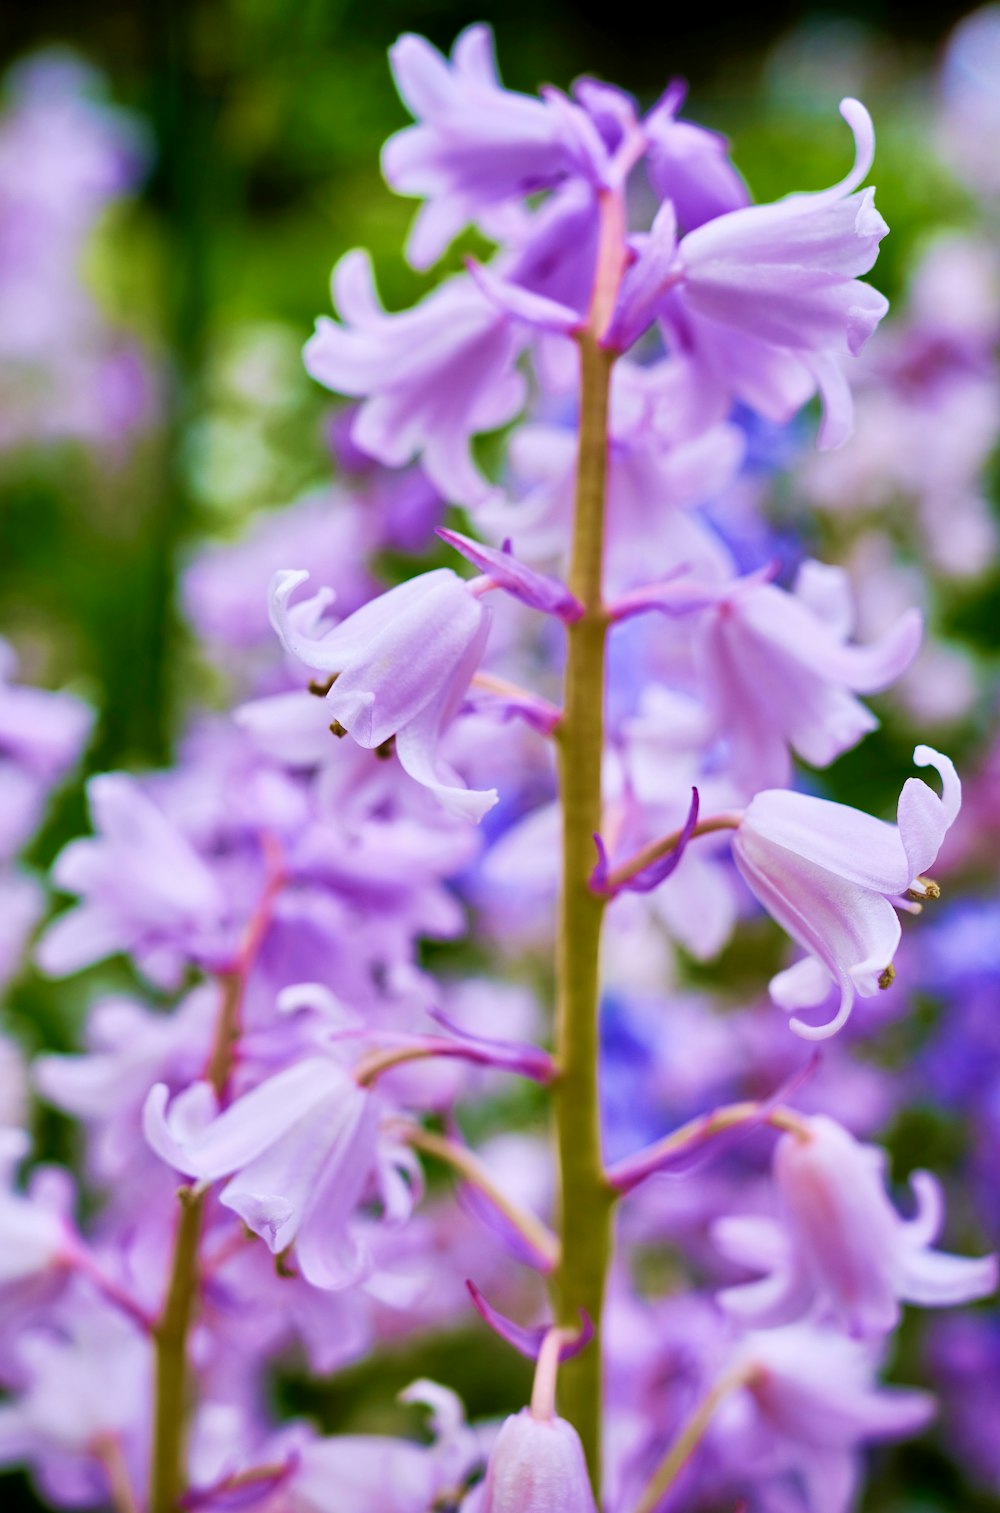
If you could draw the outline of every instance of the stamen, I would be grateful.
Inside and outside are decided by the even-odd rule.
[[[882,990],[886,990],[892,986],[895,980],[896,974],[894,965],[890,962],[880,975],[878,979],[878,987]]]
[[[934,879],[921,875],[916,878],[913,886],[906,891],[905,897],[913,902],[932,901],[938,900],[941,896],[941,888]]]

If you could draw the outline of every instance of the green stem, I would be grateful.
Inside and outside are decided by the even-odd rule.
[[[654,1513],[685,1468],[701,1442],[719,1405],[730,1393],[747,1384],[750,1376],[746,1369],[740,1369],[722,1378],[705,1396],[682,1427],[676,1438],[648,1481],[635,1509],[635,1513]]]
[[[187,1341],[198,1283],[198,1254],[205,1195],[190,1187],[179,1190],[180,1210],[174,1246],[174,1256],[165,1304],[155,1332],[155,1408],[149,1513],[176,1513],[186,1486],[184,1447],[188,1410]]]
[[[171,1269],[163,1309],[153,1331],[154,1349],[154,1412],[148,1513],[177,1513],[186,1487],[186,1432],[189,1415],[188,1338],[199,1288],[199,1248],[207,1192],[188,1186],[178,1190],[179,1210]],[[249,960],[246,953],[240,969],[223,975],[220,981],[222,994],[212,1050],[206,1076],[221,1096],[228,1079],[233,1051],[238,1034],[242,996]]]
[[[612,1195],[603,1170],[598,1097],[600,941],[604,902],[588,885],[595,861],[594,834],[601,829],[601,786],[603,743],[604,656],[607,625],[602,599],[602,579],[609,389],[612,359],[589,332],[580,337],[581,386],[579,447],[573,545],[569,587],[584,607],[584,614],[569,627],[563,719],[557,733],[563,828],[563,865],[557,964],[557,1057],[560,1070],[553,1093],[560,1180],[561,1259],[553,1281],[560,1324],[575,1327],[583,1308],[596,1328],[593,1344],[564,1366],[560,1376],[561,1410],[581,1435],[595,1489],[600,1485],[602,1384],[601,1319],[610,1248]]]

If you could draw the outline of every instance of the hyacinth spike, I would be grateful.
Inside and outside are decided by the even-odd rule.
[[[567,624],[575,622],[583,612],[581,604],[565,585],[518,562],[513,555],[511,542],[507,540],[499,551],[449,529],[439,527],[435,533],[458,551],[487,575],[494,585],[529,607],[558,618]]]
[[[480,1316],[495,1333],[521,1355],[531,1360],[537,1360],[544,1344],[553,1331],[553,1325],[543,1325],[528,1327],[517,1324],[491,1305],[473,1281],[466,1278],[466,1286],[473,1304]],[[586,1311],[581,1308],[579,1328],[575,1331],[560,1328],[561,1337],[558,1349],[558,1361],[565,1362],[578,1354],[592,1341],[594,1334],[593,1323]]]

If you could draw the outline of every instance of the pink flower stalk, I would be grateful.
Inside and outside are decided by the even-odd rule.
[[[824,767],[877,726],[878,721],[854,695],[884,690],[909,667],[920,646],[922,622],[917,610],[908,610],[875,644],[865,648],[848,643],[853,618],[845,573],[811,561],[803,565],[792,594],[756,578],[733,584],[701,619],[696,635],[695,654],[708,700],[721,730],[730,738],[730,764],[741,787],[750,794],[787,783],[791,775],[790,750],[814,766]]]
[[[819,1027],[793,1017],[792,1028],[805,1038],[818,1039],[831,1035],[847,1021],[857,995],[868,998],[893,980],[892,962],[901,933],[896,907],[907,907],[907,900],[937,896],[937,887],[923,875],[933,863],[961,805],[961,785],[951,760],[923,744],[914,750],[914,763],[936,768],[944,790],[940,798],[920,779],[908,778],[901,793],[895,826],[847,806],[790,791],[768,790],[757,794],[744,813],[732,844],[735,861],[748,886],[772,916],[810,954],[771,981],[772,998],[788,1011],[821,1004],[833,984],[840,990],[840,1003],[834,1018]]]
[[[405,33],[390,50],[390,63],[399,93],[418,123],[393,135],[383,147],[382,166],[386,180],[398,192],[425,198],[411,231],[406,253],[416,268],[429,268],[464,227],[477,222],[489,228],[489,211],[561,184],[574,175],[598,181],[607,158],[599,135],[583,111],[554,91],[541,100],[502,88],[498,75],[490,27],[474,24],[461,33],[454,45],[450,64],[425,38]]]
[[[303,632],[303,620],[317,627],[330,595],[323,593],[292,609],[288,600],[308,574],[289,570],[277,575],[271,591],[271,620],[286,650],[310,668],[335,676],[326,698],[327,713],[363,747],[376,749],[393,737],[401,765],[416,781],[431,789],[447,809],[477,820],[497,801],[495,792],[475,792],[462,788],[456,775],[447,771],[436,752],[439,739],[461,704],[484,651],[489,627],[489,612],[465,582],[449,569],[436,569],[397,586],[316,637]]]
[[[221,1112],[208,1083],[193,1083],[168,1106],[168,1089],[160,1083],[151,1090],[144,1109],[144,1129],[151,1146],[168,1164],[203,1183],[230,1177],[219,1198],[278,1255],[294,1244],[298,1266],[307,1281],[321,1288],[340,1288],[358,1276],[363,1264],[350,1233],[350,1222],[365,1191],[378,1174],[379,1110],[377,1099],[356,1083],[346,1070],[328,1057],[312,1056],[268,1078]]]
[[[507,425],[524,405],[527,386],[514,364],[528,337],[513,330],[507,315],[488,300],[472,280],[462,275],[439,286],[413,309],[397,314],[386,313],[379,302],[367,253],[353,250],[341,259],[332,273],[333,296],[342,324],[321,316],[303,354],[308,372],[333,391],[364,399],[351,426],[351,440],[387,466],[398,467],[419,456],[430,480],[447,500],[468,506],[484,502],[493,492],[471,459],[471,436]]]
[[[913,1219],[902,1220],[886,1192],[886,1154],[877,1147],[859,1144],[841,1125],[821,1114],[802,1121],[803,1131],[783,1135],[776,1146],[773,1169],[783,1220],[747,1216],[720,1220],[713,1232],[727,1258],[756,1270],[764,1267],[769,1274],[759,1281],[728,1288],[721,1295],[722,1304],[735,1317],[754,1327],[781,1325],[808,1316],[820,1316],[857,1337],[880,1336],[897,1327],[901,1301],[939,1308],[991,1295],[997,1284],[996,1256],[971,1259],[947,1254],[931,1248],[943,1220],[942,1190],[929,1172],[915,1172],[911,1180],[917,1207]]]

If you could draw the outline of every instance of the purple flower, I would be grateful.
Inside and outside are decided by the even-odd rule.
[[[333,295],[343,324],[321,317],[303,355],[309,373],[328,389],[364,399],[351,427],[351,437],[358,446],[388,466],[398,467],[419,456],[430,480],[447,500],[469,506],[490,497],[491,489],[473,462],[470,447],[472,435],[498,428],[511,421],[524,405],[526,386],[514,363],[528,336],[513,331],[508,316],[485,297],[471,278],[460,276],[446,281],[408,312],[387,314],[379,303],[367,254],[354,250],[343,257],[333,272]]]
[[[802,1486],[810,1513],[849,1513],[861,1478],[858,1451],[865,1443],[907,1437],[919,1432],[934,1414],[934,1401],[926,1392],[883,1388],[874,1381],[874,1361],[869,1347],[817,1327],[799,1325],[750,1336],[737,1353],[736,1371],[745,1375],[756,1422],[736,1426],[727,1450],[742,1476],[789,1474]]]
[[[92,1170],[104,1183],[117,1183],[144,1158],[148,1167],[152,1160],[142,1140],[141,1109],[153,1084],[165,1081],[179,1089],[201,1074],[210,1054],[213,1031],[218,1018],[220,993],[216,984],[203,984],[187,995],[169,1016],[152,1012],[140,1004],[124,998],[104,998],[93,1006],[86,1027],[86,1051],[73,1055],[46,1054],[35,1059],[31,1068],[35,1087],[46,1100],[88,1126],[93,1133]]]
[[[254,515],[244,533],[235,542],[214,543],[201,550],[182,578],[185,612],[201,638],[237,654],[229,659],[241,670],[248,660],[247,653],[273,644],[267,611],[267,593],[275,573],[290,560],[304,562],[314,576],[332,584],[340,601],[355,609],[374,592],[376,586],[363,561],[374,541],[367,505],[334,488],[309,493],[284,510]]]
[[[219,1198],[278,1255],[294,1244],[298,1265],[306,1281],[322,1288],[340,1288],[357,1277],[362,1264],[348,1228],[356,1208],[378,1169],[379,1103],[342,1067],[328,1057],[313,1055],[267,1079],[220,1112],[209,1084],[194,1083],[168,1105],[168,1087],[159,1083],[151,1090],[144,1109],[145,1136],[165,1162],[203,1183],[229,1176]]]
[[[490,1455],[479,1513],[597,1513],[581,1443],[573,1426],[559,1417],[536,1418],[528,1408],[506,1419],[498,1435]]]
[[[834,983],[841,993],[835,1018],[820,1027],[793,1018],[791,1027],[807,1039],[825,1038],[844,1025],[857,995],[867,997],[892,983],[892,961],[901,933],[895,906],[906,907],[906,895],[916,900],[937,894],[923,874],[933,863],[961,804],[961,785],[950,759],[922,744],[913,751],[915,764],[937,768],[944,791],[940,799],[926,783],[912,777],[903,784],[895,826],[844,805],[794,792],[770,790],[758,794],[745,811],[732,845],[735,861],[745,881],[774,919],[810,953],[806,958],[771,981],[772,998],[789,1011],[821,1004]]]
[[[38,1179],[27,1194],[16,1191],[13,1185],[17,1168],[29,1149],[30,1141],[23,1131],[0,1127],[0,1248],[0,1291],[39,1275],[69,1260],[72,1250],[72,1231],[58,1193]]]
[[[35,928],[45,914],[47,901],[44,891],[34,878],[12,871],[0,874],[0,990],[4,989],[25,965],[28,943]],[[0,1095],[0,1107],[4,1101]],[[0,1124],[7,1122],[0,1118]]]
[[[839,446],[851,432],[851,399],[839,360],[860,351],[889,307],[885,297],[858,279],[872,268],[887,225],[873,206],[874,190],[858,191],[874,159],[874,134],[869,114],[857,100],[843,100],[840,111],[856,136],[856,161],[844,181],[825,192],[793,194],[773,204],[743,208],[717,217],[684,236],[678,247],[678,270],[661,313],[679,348],[692,352],[718,387],[774,420],[788,420],[818,386],[826,412],[819,436],[822,446]]]
[[[73,841],[56,858],[52,879],[60,890],[79,895],[81,901],[49,926],[38,945],[37,958],[44,972],[56,977],[69,974],[120,950],[134,953],[151,980],[176,985],[186,959],[212,960],[223,948],[226,905],[217,879],[180,830],[131,777],[118,772],[93,778],[86,788],[97,836]]]
[[[927,1172],[915,1172],[911,1179],[917,1206],[913,1219],[901,1220],[887,1193],[884,1151],[858,1142],[840,1125],[820,1114],[803,1121],[803,1131],[783,1134],[775,1150],[774,1173],[784,1223],[750,1216],[720,1220],[713,1233],[729,1260],[769,1274],[762,1280],[729,1288],[720,1297],[726,1309],[746,1323],[767,1327],[818,1314],[856,1336],[878,1336],[893,1330],[899,1321],[901,1301],[926,1306],[949,1306],[990,1295],[997,1285],[997,1258],[968,1259],[931,1249],[943,1219],[942,1195],[936,1180]]]
[[[112,331],[83,277],[89,238],[105,209],[135,185],[145,152],[137,122],[100,101],[101,78],[69,54],[50,53],[27,59],[10,76],[8,103],[0,123],[0,360],[4,369],[3,413],[0,417],[0,447],[74,439],[113,445],[148,417],[149,381],[138,351]]]
[[[0,861],[15,855],[38,827],[49,791],[79,758],[93,724],[93,710],[73,695],[12,683],[18,660],[9,644],[0,638]]]
[[[811,562],[802,565],[793,594],[755,578],[731,586],[701,620],[696,639],[696,655],[710,706],[730,742],[730,765],[741,787],[750,794],[788,782],[790,774],[790,749],[814,766],[826,766],[878,725],[878,721],[854,695],[884,690],[909,666],[919,647],[923,622],[918,612],[910,609],[874,645],[864,648],[847,643],[852,621],[847,580],[842,570]]]
[[[489,627],[489,612],[465,582],[449,569],[439,569],[407,580],[315,638],[299,629],[305,619],[315,627],[329,599],[328,592],[290,609],[288,600],[308,574],[290,570],[276,575],[271,596],[272,622],[286,650],[311,669],[335,675],[325,702],[329,719],[338,722],[361,746],[373,750],[393,738],[401,765],[416,781],[431,789],[446,808],[477,820],[497,801],[495,792],[470,791],[460,786],[458,778],[444,767],[436,752],[440,737],[457,712],[483,654]]]
[[[687,86],[677,81],[670,86],[659,103],[644,120],[643,128],[648,142],[645,163],[651,184],[658,198],[672,202],[680,230],[687,232],[718,216],[745,207],[749,198],[745,184],[728,159],[728,142],[721,135],[689,122],[676,119],[683,101]]]
[[[382,166],[386,180],[399,193],[426,198],[409,237],[408,258],[415,267],[426,268],[435,262],[458,233],[496,207],[558,186],[573,175],[598,180],[607,159],[601,139],[585,113],[553,90],[542,100],[504,89],[498,78],[491,30],[479,24],[464,30],[454,44],[450,65],[426,39],[405,33],[390,50],[391,69],[400,95],[418,123],[395,134],[383,147]]]
[[[611,434],[608,458],[606,579],[614,590],[647,580],[651,572],[665,574],[681,566],[709,581],[725,581],[732,569],[725,547],[691,508],[715,497],[732,482],[744,459],[744,436],[738,427],[721,422],[699,431],[699,418],[684,414],[683,385],[677,382],[681,365],[670,361],[644,367],[623,358],[615,364],[611,392]],[[559,560],[567,553],[572,517],[577,444],[573,430],[565,426],[529,422],[517,428],[509,443],[512,469],[528,490],[517,504],[500,501],[476,511],[476,521],[496,538],[513,537],[519,552],[533,561]]]
[[[145,1471],[143,1448],[147,1433],[152,1363],[148,1340],[116,1311],[96,1304],[91,1294],[78,1294],[46,1326],[28,1330],[18,1340],[7,1369],[16,1374],[17,1394],[0,1404],[0,1466],[30,1465],[44,1500],[58,1507],[97,1507],[109,1504],[109,1478],[101,1459],[102,1446],[115,1446],[134,1485]]]

